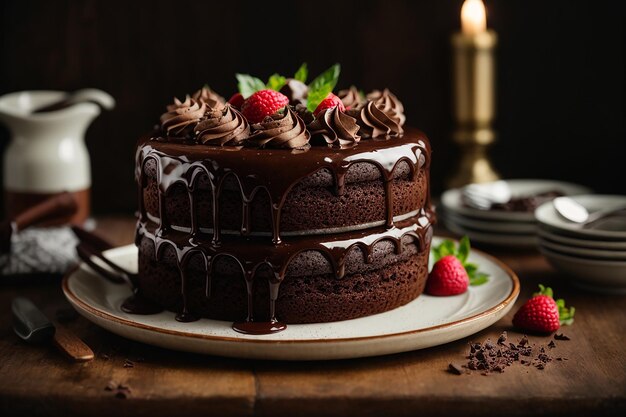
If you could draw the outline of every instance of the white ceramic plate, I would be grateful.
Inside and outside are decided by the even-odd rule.
[[[584,239],[606,240],[626,242],[626,221],[621,221],[621,228],[609,230],[605,229],[595,229],[583,228],[579,225],[568,221],[558,214],[552,202],[547,202],[538,207],[535,212],[535,217],[539,223],[555,233],[567,235]],[[605,209],[612,209],[626,206],[626,196],[614,195],[579,195],[571,198],[582,205],[590,212]]]
[[[570,246],[585,248],[606,250],[615,251],[626,251],[626,242],[614,241],[607,241],[583,239],[567,236],[563,236],[544,228],[540,226],[538,231],[539,236],[550,240],[556,242]]]
[[[609,261],[591,260],[579,257],[562,254],[540,246],[540,250],[554,267],[562,272],[571,276],[575,284],[585,289],[603,293],[626,294],[626,261]]]
[[[626,261],[626,251],[610,251],[604,250],[573,247],[553,242],[545,238],[540,238],[539,243],[542,246],[546,248],[563,254],[597,260],[605,260]]]
[[[487,283],[477,287],[471,287],[466,293],[451,297],[435,297],[423,295],[407,305],[385,313],[347,321],[317,324],[289,325],[285,331],[270,335],[256,336],[239,334],[232,330],[230,322],[202,319],[192,323],[178,323],[171,311],[153,315],[132,315],[122,312],[119,305],[132,293],[125,284],[114,284],[100,277],[83,263],[63,279],[63,293],[78,312],[94,323],[112,332],[134,340],[171,349],[207,354],[245,358],[283,360],[322,360],[383,355],[431,347],[463,338],[486,328],[504,316],[512,307],[519,293],[519,280],[509,268],[491,256],[473,250],[469,260],[480,265],[480,270],[492,275]],[[131,245],[110,250],[105,253],[110,259],[128,268],[136,269],[137,252],[135,246]],[[433,244],[440,242],[441,238],[433,238]]]
[[[501,246],[524,249],[535,248],[537,245],[537,236],[533,234],[520,234],[516,235],[510,234],[479,231],[469,228],[464,227],[455,222],[448,217],[442,216],[443,221],[447,229],[459,236],[467,235],[471,241],[490,245]]]
[[[499,220],[525,222],[534,222],[534,216],[532,212],[512,212],[493,210],[481,210],[465,206],[462,201],[462,190],[461,188],[447,190],[442,196],[441,201],[444,208],[457,214],[478,219]],[[590,189],[579,185],[558,181],[549,180],[527,179],[505,180],[511,189],[512,196],[516,197],[550,191],[559,191],[566,195],[573,195],[591,193]]]
[[[521,233],[530,234],[535,234],[537,230],[537,226],[536,222],[516,222],[502,221],[480,220],[456,214],[451,211],[446,211],[444,215],[460,226],[490,233],[506,233],[517,234]]]

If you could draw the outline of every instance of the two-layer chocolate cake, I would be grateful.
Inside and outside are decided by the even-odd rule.
[[[354,87],[340,92],[338,97],[323,90],[334,87],[333,80],[320,87],[319,77],[306,87],[301,73],[297,79],[287,79],[270,89],[251,91],[239,83],[244,96],[238,93],[227,102],[206,87],[182,101],[176,100],[161,117],[161,128],[138,141],[136,176],[139,189],[139,214],[137,234],[139,253],[138,295],[176,313],[179,321],[188,321],[203,317],[234,321],[236,331],[258,333],[281,330],[288,323],[330,322],[379,313],[404,305],[421,294],[425,285],[433,218],[429,198],[430,149],[428,139],[418,130],[403,127],[404,119],[402,104],[388,91],[375,91],[363,97]],[[130,302],[125,308],[134,311]]]

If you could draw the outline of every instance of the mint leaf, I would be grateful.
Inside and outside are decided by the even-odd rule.
[[[470,263],[465,263],[464,266],[466,271],[470,277],[475,275],[478,271],[478,267],[476,264]]]
[[[256,92],[265,89],[266,87],[262,80],[247,74],[241,74],[237,73],[236,77],[238,81],[238,89],[244,98],[247,98]]]
[[[308,69],[307,64],[305,61],[298,69],[293,78],[304,83],[306,83],[306,81],[308,77]]]
[[[307,99],[307,109],[310,111],[314,111],[317,107],[333,90],[338,80],[340,72],[340,64],[335,64],[317,77],[308,85],[309,89]]]
[[[275,73],[270,76],[266,85],[267,88],[272,90],[279,91],[286,83],[286,79],[285,77],[278,74],[279,73]]]
[[[316,90],[309,90],[307,97],[307,109],[313,113],[320,103],[332,92],[332,88],[329,83]]]
[[[338,80],[340,72],[340,64],[335,64],[321,74],[312,81],[309,85],[309,90],[318,90],[330,86],[330,90],[329,92],[333,90]]]
[[[488,280],[489,275],[484,273],[478,273],[473,276],[470,276],[470,285],[473,286],[478,286],[483,284],[487,282]]]
[[[465,263],[469,255],[470,249],[470,242],[468,237],[466,236],[465,236],[460,239],[459,246],[457,256],[461,263]]]
[[[558,299],[555,301],[558,308],[560,324],[563,325],[569,325],[573,324],[574,320],[575,309],[574,307],[566,308],[564,299]]]

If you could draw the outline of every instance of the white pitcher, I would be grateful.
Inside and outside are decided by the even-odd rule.
[[[47,112],[33,113],[33,110],[64,100],[69,96],[67,92],[55,91],[26,91],[11,93],[0,97],[0,120],[9,127],[12,137],[4,156],[4,182],[6,215],[12,217],[34,204],[52,195],[66,191],[75,193],[79,206],[78,212],[69,220],[73,223],[82,223],[88,218],[90,209],[89,197],[91,184],[90,159],[84,140],[84,134],[92,120],[99,115],[102,107],[109,109],[114,106],[114,99],[103,91],[91,89],[80,90],[81,97],[91,101],[80,101],[65,108]]]

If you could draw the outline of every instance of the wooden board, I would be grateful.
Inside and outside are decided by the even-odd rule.
[[[96,359],[85,363],[70,363],[53,346],[26,346],[12,333],[9,307],[11,299],[18,295],[29,297],[51,318],[68,306],[61,293],[58,280],[2,283],[0,287],[0,304],[6,308],[0,316],[0,410],[1,414],[121,416],[125,415],[178,416],[201,414],[205,416],[255,415],[300,416],[345,415],[373,416],[446,415],[602,415],[618,414],[626,411],[626,296],[603,296],[586,293],[569,285],[567,279],[552,270],[541,256],[535,253],[514,253],[494,248],[483,248],[501,259],[517,272],[522,282],[522,293],[518,305],[533,292],[539,282],[552,286],[558,296],[577,308],[575,325],[562,329],[572,341],[559,341],[550,354],[570,359],[550,362],[544,370],[514,364],[503,373],[483,376],[478,373],[457,376],[446,372],[449,362],[463,363],[470,341],[495,340],[504,329],[514,341],[522,336],[511,328],[511,314],[490,328],[467,339],[430,349],[376,358],[307,363],[247,361],[174,352],[129,341],[101,329],[82,318],[76,318],[64,323],[94,350]],[[129,218],[104,218],[99,221],[100,232],[117,244],[131,243],[134,232],[134,221]],[[530,335],[530,343],[547,344],[552,338]]]

